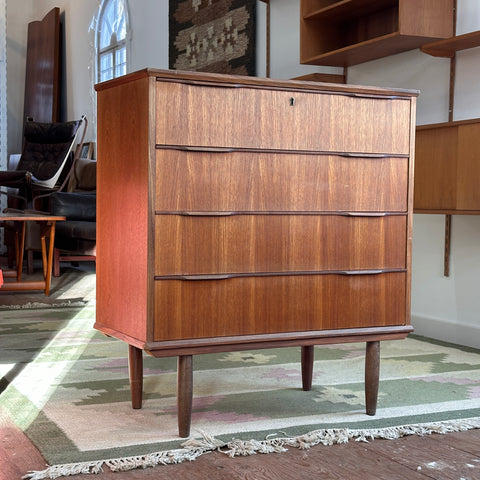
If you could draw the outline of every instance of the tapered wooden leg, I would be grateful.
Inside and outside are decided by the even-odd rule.
[[[366,348],[365,367],[365,385],[366,411],[367,415],[375,415],[376,413],[378,394],[380,363],[380,341],[374,341],[372,342],[367,342]]]
[[[310,391],[312,387],[313,372],[314,354],[314,345],[309,345],[307,346],[302,346],[301,351],[302,382],[303,390],[306,391]]]
[[[131,394],[132,408],[136,409],[140,409],[142,406],[143,380],[143,350],[129,344],[129,366],[130,386]]]
[[[179,436],[183,438],[188,437],[190,432],[193,392],[193,360],[191,355],[178,356],[177,400]]]

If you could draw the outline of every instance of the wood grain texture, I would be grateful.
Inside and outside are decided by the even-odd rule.
[[[60,9],[56,6],[40,21],[32,21],[28,25],[25,83],[24,114],[23,118],[32,117],[36,122],[60,122],[61,71],[62,58],[61,53],[61,38]]]
[[[177,215],[156,215],[156,275],[174,275],[243,272],[269,272],[333,270],[386,269],[406,268],[406,216],[366,217],[355,217],[332,215],[238,215],[223,217],[188,217]]]
[[[216,146],[273,149],[405,154],[409,152],[409,139],[402,135],[402,130],[409,121],[410,113],[410,102],[403,97],[384,101],[374,98],[349,95],[334,95],[327,92],[310,93],[263,89],[244,88],[237,86],[219,88],[210,85],[158,82],[157,87],[157,124],[156,143],[162,145]],[[316,120],[305,122],[307,118]]]
[[[327,155],[304,155],[289,152],[281,153],[241,152],[220,153],[206,152],[187,152],[179,150],[161,149],[156,152],[156,191],[162,193],[156,196],[156,211],[318,211],[346,211],[407,212],[408,158],[391,157],[381,158],[355,157]]]
[[[405,299],[406,273],[399,272],[374,275],[312,275],[237,278],[218,281],[204,281],[160,280],[155,282],[156,304],[154,341],[236,335],[377,326],[405,324]]]
[[[480,144],[477,140],[480,136],[480,119],[429,125],[417,127],[416,140],[415,189],[414,210],[419,211],[429,211],[441,213],[471,213],[480,211],[480,164],[478,160],[480,153]]]
[[[413,155],[416,92],[296,81],[279,81],[171,71],[145,70],[97,86],[99,115],[99,187],[98,275],[96,328],[155,356],[188,356],[203,353],[299,345],[308,349],[314,344],[345,342],[372,342],[404,338],[413,328],[409,326]],[[180,435],[188,430],[191,366],[180,363],[179,402]],[[369,361],[370,379],[376,370]]]
[[[111,327],[126,335],[145,340],[147,333],[148,288],[149,276],[148,268],[149,236],[149,215],[150,175],[149,158],[150,136],[150,110],[149,78],[143,78],[136,82],[130,82],[113,89],[98,91],[97,164],[97,260],[96,265],[97,287],[97,320],[102,326]]]

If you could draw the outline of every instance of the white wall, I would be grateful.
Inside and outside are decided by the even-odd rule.
[[[480,274],[480,216],[453,216],[450,277],[443,277],[444,216],[438,215],[414,215],[412,303],[412,321],[418,333],[467,345],[480,347],[480,297],[478,285]],[[26,29],[28,21],[40,19],[54,6],[59,6],[64,16],[66,54],[65,76],[67,83],[65,97],[67,104],[64,114],[66,119],[78,118],[84,112],[94,121],[93,61],[94,49],[92,23],[98,11],[100,0],[7,0],[7,42],[9,121],[9,152],[17,151],[21,142],[20,128],[23,105]],[[447,121],[448,114],[449,60],[431,57],[416,50],[348,68],[348,83],[417,89],[421,91],[418,101],[417,125]],[[130,71],[146,67],[168,68],[168,0],[129,0],[131,24],[133,28]],[[340,73],[339,69],[299,65],[299,0],[271,0],[271,78],[290,78],[316,71]],[[480,48],[458,53],[454,119],[460,119],[480,117],[480,89],[477,82],[480,77]],[[480,2],[476,0],[458,0],[457,34],[480,29]],[[258,1],[258,75],[265,75],[265,32],[266,8],[263,2]],[[94,140],[95,130],[92,124],[90,140]]]

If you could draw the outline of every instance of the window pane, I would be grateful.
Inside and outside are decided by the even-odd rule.
[[[125,6],[125,0],[104,0],[97,28],[97,41],[99,60],[99,71],[98,73],[99,81],[103,81],[112,78],[126,74],[127,68],[127,55],[125,42],[127,37],[127,18]]]
[[[126,47],[122,47],[116,51],[116,66],[115,70],[116,70],[115,76],[117,77],[126,74]]]
[[[113,61],[113,53],[107,53],[100,56],[100,81],[105,81],[114,78]]]
[[[126,21],[123,0],[111,0],[106,5],[101,21],[101,32],[99,46],[102,49],[110,45],[112,33],[115,33],[118,41],[124,40],[126,37]]]

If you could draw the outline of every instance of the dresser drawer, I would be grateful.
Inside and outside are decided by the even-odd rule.
[[[397,325],[404,325],[406,320],[406,272],[363,275],[340,275],[336,274],[263,277],[243,277],[220,280],[195,281],[175,280],[159,280],[155,282],[154,341],[239,335],[262,334],[301,331]]]
[[[155,221],[155,275],[186,275],[253,272],[285,272],[372,269],[406,269],[406,216],[355,217],[331,215],[238,215],[223,217],[164,215],[157,215]]]
[[[223,211],[240,212],[328,211],[403,212],[407,211],[408,160],[403,157],[385,157],[375,158],[350,156],[243,152],[195,152],[172,149],[156,149],[156,193],[155,207],[157,211]]]
[[[409,127],[411,115],[409,98],[396,98],[346,93],[264,89],[235,85],[218,86],[199,83],[194,84],[157,81],[156,86],[156,144],[241,147],[246,148],[277,149],[405,154],[409,153],[409,135],[405,134]]]

